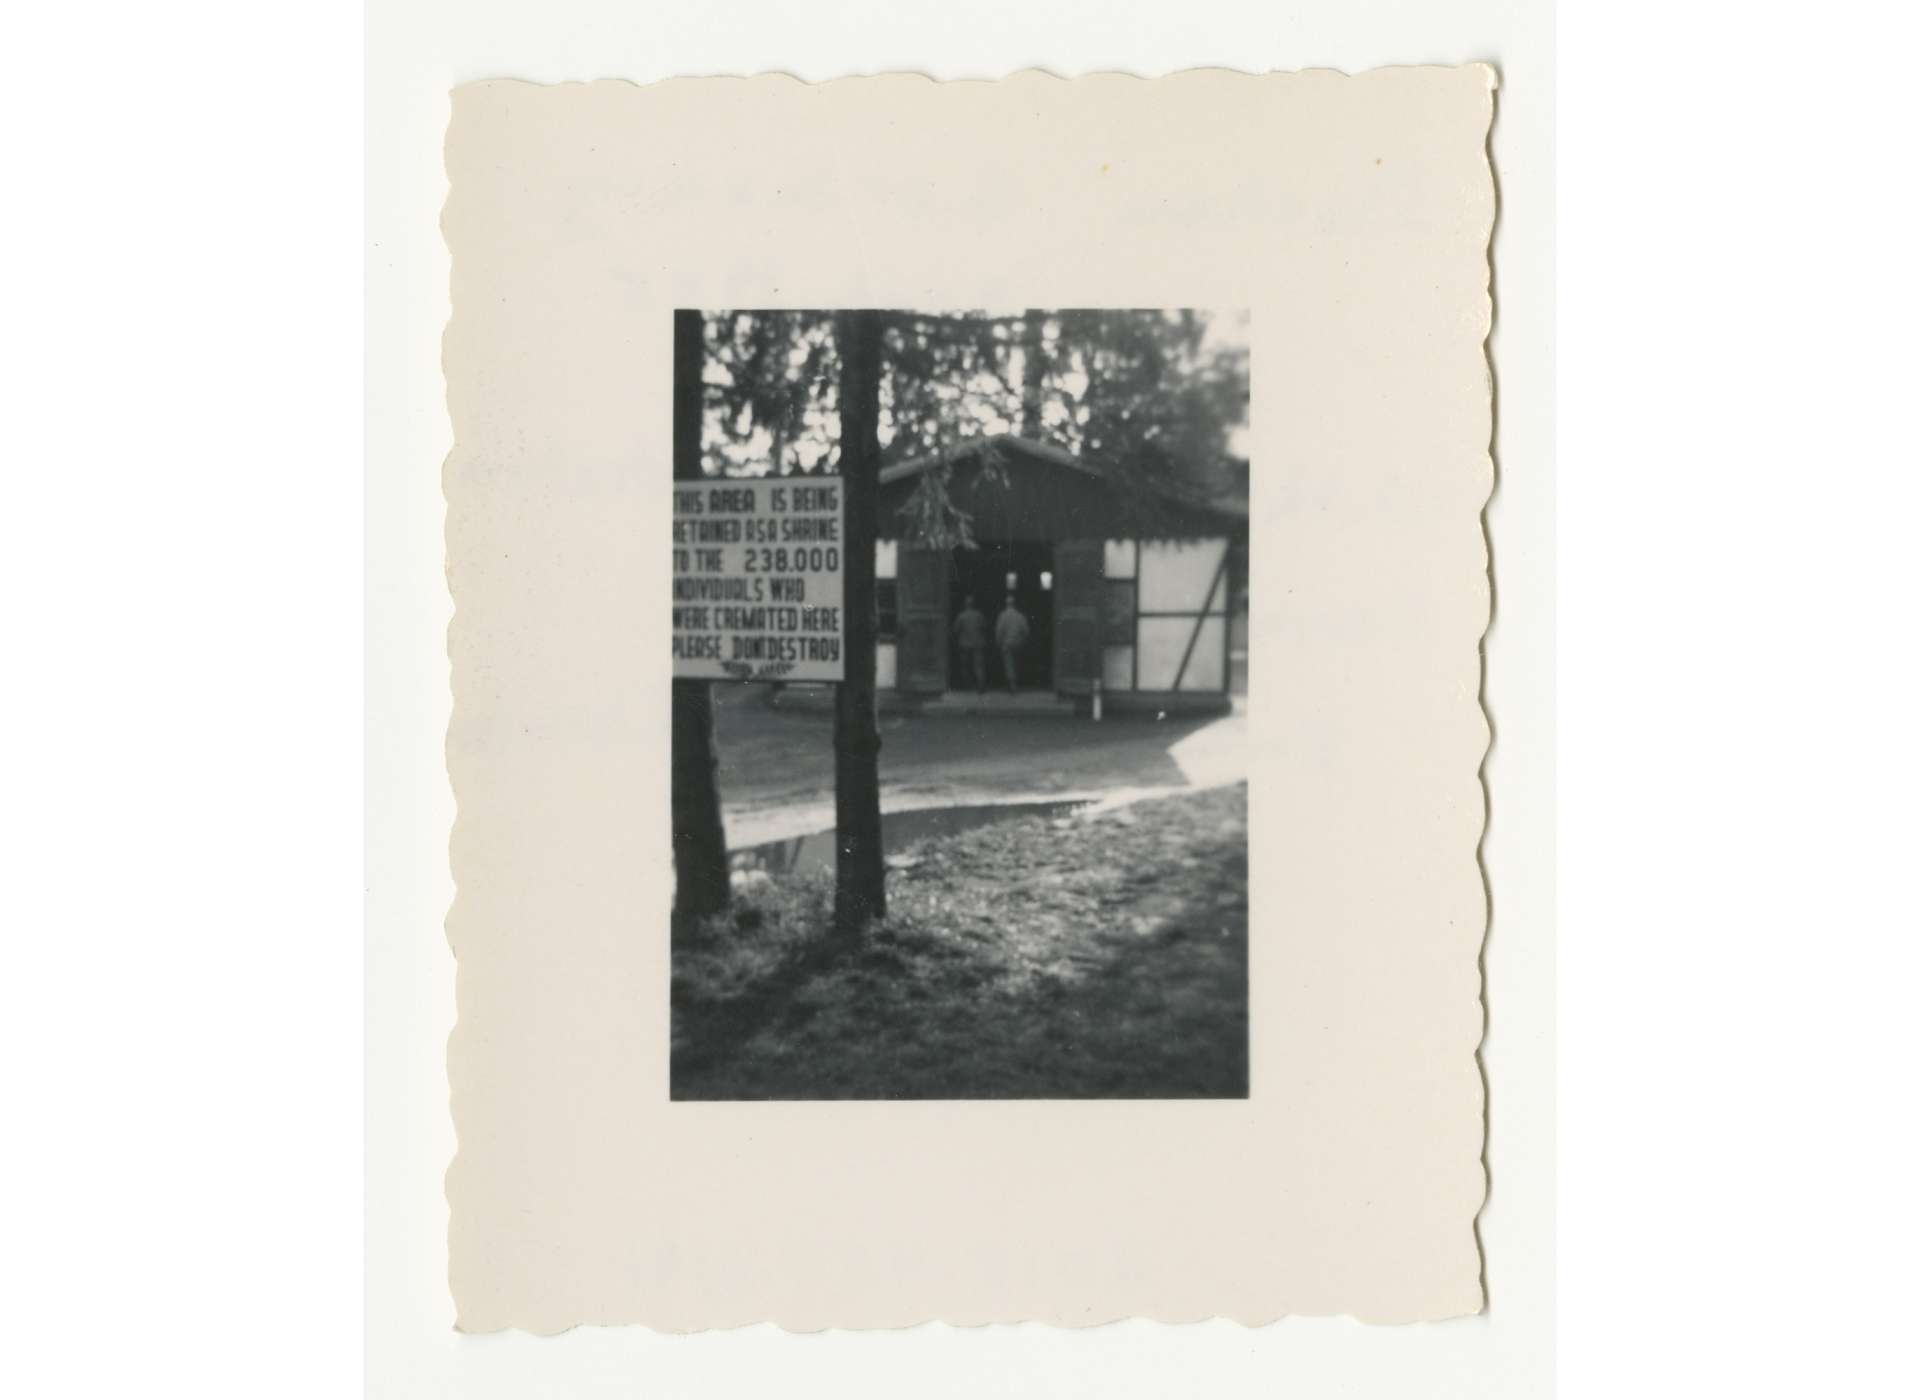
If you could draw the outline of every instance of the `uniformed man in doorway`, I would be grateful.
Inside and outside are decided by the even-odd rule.
[[[987,624],[983,614],[977,609],[974,596],[967,594],[963,609],[954,620],[953,632],[974,681],[977,694],[983,695],[986,688],[986,670]]]
[[[1002,658],[1009,695],[1017,693],[1017,654],[1027,641],[1030,631],[1028,620],[1016,607],[1012,594],[1006,596],[1004,608],[995,621],[994,638]]]

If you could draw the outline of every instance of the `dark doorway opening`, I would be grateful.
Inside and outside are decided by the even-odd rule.
[[[957,618],[970,594],[986,620],[989,640],[986,663],[988,687],[1005,691],[1006,677],[1000,652],[992,643],[992,629],[1010,594],[1029,625],[1029,638],[1016,657],[1016,677],[1019,690],[1051,690],[1054,684],[1052,623],[1053,551],[1049,541],[980,541],[975,549],[956,549],[953,553],[953,583],[950,593],[951,613]],[[950,660],[948,685],[951,690],[973,689],[974,681],[969,663],[949,625]]]

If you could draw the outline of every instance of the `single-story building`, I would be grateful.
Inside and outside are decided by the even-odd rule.
[[[1018,665],[1021,690],[1052,694],[1085,706],[1097,683],[1109,708],[1226,709],[1235,690],[1244,688],[1248,515],[1244,498],[1201,503],[1170,493],[1124,489],[1099,463],[1048,444],[1009,435],[978,440],[939,456],[895,464],[880,471],[876,568],[879,613],[878,686],[902,699],[927,700],[970,685],[952,626],[969,595],[990,624],[1009,595],[1029,621],[1032,633]],[[931,549],[910,543],[907,506],[924,472],[949,466],[948,491],[953,505],[970,515],[974,548]],[[989,686],[1004,686],[1000,658],[989,647]]]

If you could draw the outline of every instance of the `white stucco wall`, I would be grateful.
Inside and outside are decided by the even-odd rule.
[[[876,688],[883,690],[894,688],[896,681],[896,645],[891,642],[879,642],[876,647]]]
[[[1174,691],[1188,692],[1221,690],[1228,679],[1225,651],[1228,597],[1224,579],[1214,588],[1229,547],[1225,538],[1195,541],[1143,541],[1139,547],[1137,570],[1137,688],[1142,691]],[[1133,687],[1134,649],[1109,645],[1106,654],[1107,687],[1113,690]],[[1117,551],[1109,545],[1109,562],[1120,552],[1131,567],[1132,547]],[[1152,613],[1202,613],[1207,616],[1155,617]],[[1127,663],[1124,679],[1115,680],[1120,657]],[[1187,668],[1180,672],[1183,655]]]
[[[1225,683],[1225,617],[1211,615],[1203,619],[1190,617],[1139,619],[1139,690],[1173,691],[1178,675],[1180,691],[1219,691]],[[1180,674],[1180,663],[1197,624],[1200,632],[1192,647],[1184,675]]]
[[[897,542],[889,540],[876,540],[875,557],[875,579],[894,579],[897,575]]]
[[[1194,541],[1145,541],[1140,548],[1139,609],[1142,613],[1163,612],[1202,612],[1210,588],[1228,551],[1225,538]],[[1213,598],[1214,609],[1225,612],[1224,582]]]

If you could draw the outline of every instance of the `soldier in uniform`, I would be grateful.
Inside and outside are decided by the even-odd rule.
[[[1006,596],[1004,608],[995,621],[994,638],[1002,658],[1009,695],[1017,693],[1017,654],[1028,639],[1030,628],[1028,621],[1015,605],[1013,595]]]
[[[977,609],[974,597],[968,594],[963,609],[954,620],[953,632],[971,673],[978,694],[983,695],[986,687],[986,667],[987,625],[983,614]]]

